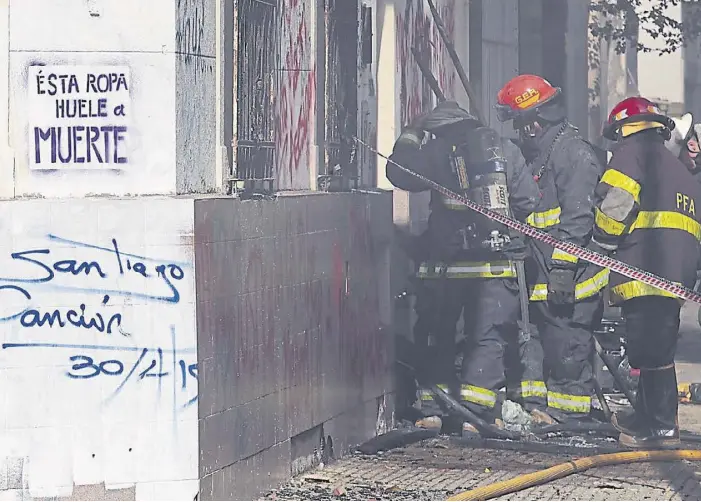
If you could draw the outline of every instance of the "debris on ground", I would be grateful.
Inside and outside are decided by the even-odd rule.
[[[530,414],[525,411],[520,404],[514,402],[509,400],[504,400],[502,407],[502,419],[507,430],[518,432],[523,432],[529,429],[532,421]]]

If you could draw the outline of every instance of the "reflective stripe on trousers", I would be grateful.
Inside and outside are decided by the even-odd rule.
[[[434,396],[431,390],[422,388],[420,390],[420,397],[421,401],[430,401],[434,400]],[[445,392],[450,393],[449,386],[445,384],[439,384],[436,386]]]
[[[437,263],[432,264],[428,263],[421,263],[417,275],[418,278],[453,278],[457,279],[464,278],[511,278],[516,277],[515,265],[510,261],[479,262],[465,261],[463,262],[453,262],[449,265]]]
[[[547,395],[547,403],[549,407],[567,412],[578,413],[589,413],[591,409],[591,396],[579,396],[560,393],[549,391]]]
[[[460,394],[461,400],[480,405],[489,408],[493,408],[496,404],[497,394],[491,390],[467,384],[461,385]]]
[[[582,281],[575,286],[575,300],[582,300],[594,296],[609,284],[609,269],[604,269],[595,274],[592,278]],[[533,286],[530,298],[530,301],[543,301],[547,300],[547,284],[537,284]]]
[[[534,397],[541,397],[545,398],[547,395],[547,390],[546,385],[544,381],[522,381],[519,388],[514,389],[514,394],[523,398]]]

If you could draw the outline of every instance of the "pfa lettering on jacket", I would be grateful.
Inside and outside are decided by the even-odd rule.
[[[131,83],[129,66],[30,66],[28,73],[28,158],[30,168],[40,170],[71,169],[93,170],[98,169],[124,169],[129,162],[129,140],[131,111],[130,90]]]

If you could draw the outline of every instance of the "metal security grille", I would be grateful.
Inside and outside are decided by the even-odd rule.
[[[352,137],[357,134],[357,83],[358,61],[358,0],[324,0],[325,34],[325,75],[324,87],[325,93],[324,108],[325,112],[323,163],[319,178],[319,188],[323,190],[346,190],[355,186],[358,178],[356,152],[356,147]]]
[[[276,28],[276,0],[237,0],[235,10],[235,51],[237,55],[236,74],[236,122],[234,140],[234,159],[229,187],[232,192],[271,193],[274,187],[274,168],[276,156],[275,143],[275,103],[276,83],[275,72],[280,30]]]

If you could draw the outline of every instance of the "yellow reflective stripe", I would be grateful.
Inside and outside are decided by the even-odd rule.
[[[431,391],[425,389],[421,389],[420,393],[420,397],[421,401],[432,401],[433,399],[433,395]]]
[[[580,413],[588,413],[591,408],[591,396],[581,396],[565,394],[553,392],[548,392],[547,397],[547,403],[549,407],[565,411]]]
[[[579,300],[593,296],[603,289],[608,285],[610,273],[609,269],[603,269],[595,274],[593,277],[578,284],[575,289],[575,298]]]
[[[467,206],[456,199],[451,198],[441,194],[443,204],[449,209],[454,210],[471,210]]]
[[[675,298],[677,296],[660,289],[643,283],[638,281],[630,281],[618,285],[611,288],[612,299],[614,302],[618,302],[642,296],[661,296]]]
[[[575,287],[575,300],[581,300],[593,296],[608,285],[609,281],[610,271],[607,269],[603,269],[590,278],[579,283]],[[547,284],[537,284],[532,287],[530,301],[545,301],[547,298]]]
[[[563,262],[578,263],[578,258],[566,252],[562,251],[558,249],[554,249],[551,258],[552,260],[565,261]]]
[[[560,223],[561,207],[557,207],[546,211],[532,213],[526,218],[526,223],[531,226],[538,228],[546,228],[554,226]]]
[[[545,382],[541,381],[521,381],[519,388],[515,390],[515,393],[520,396],[525,398],[528,397],[547,397],[547,390]]]
[[[694,236],[696,239],[701,241],[701,224],[690,217],[681,213],[669,211],[641,211],[632,226],[630,232],[632,232],[637,229],[653,229],[653,228],[682,230]]]
[[[532,287],[530,299],[530,301],[543,301],[547,300],[547,284],[537,284]]]
[[[423,401],[429,401],[434,399],[434,396],[431,390],[422,388],[420,390],[420,399]],[[447,393],[449,393],[449,386],[445,384],[438,384],[437,387],[439,388],[443,391]]]
[[[639,204],[640,202],[639,195],[640,197],[641,188],[640,184],[632,178],[617,170],[608,168],[601,179],[601,182],[605,183],[611,186],[619,188],[627,192],[633,196],[635,202]]]
[[[516,277],[515,265],[510,261],[496,261],[494,262],[455,262],[448,266],[437,264],[430,265],[426,263],[421,264],[417,273],[417,277],[422,278],[435,278],[439,277],[452,278],[507,278]]]
[[[491,408],[495,406],[496,402],[496,393],[488,389],[466,384],[461,386],[460,392],[460,396],[462,400],[470,402]]]
[[[604,213],[598,208],[595,208],[595,225],[606,233],[613,236],[619,236],[623,234],[625,230],[625,224],[617,221],[615,219],[611,218]]]

